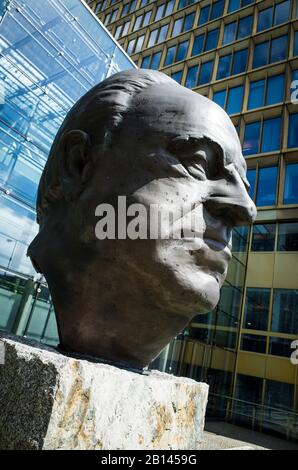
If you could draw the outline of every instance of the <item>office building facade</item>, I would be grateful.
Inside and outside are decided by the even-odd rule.
[[[258,208],[257,220],[252,227],[235,230],[233,240],[233,258],[218,308],[209,314],[196,316],[185,332],[177,338],[163,353],[155,365],[166,371],[207,381],[210,385],[209,414],[261,430],[279,433],[296,440],[298,436],[298,369],[295,352],[298,329],[298,80],[298,0],[201,0],[135,0],[125,1],[103,0],[88,2],[90,6],[139,67],[161,70],[183,85],[213,100],[227,111],[237,129],[247,163],[251,195]]]

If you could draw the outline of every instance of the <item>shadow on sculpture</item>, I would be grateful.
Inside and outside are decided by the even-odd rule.
[[[217,304],[231,254],[230,250],[231,230],[234,226],[250,224],[255,217],[256,209],[247,192],[246,167],[236,130],[225,111],[208,99],[181,86],[164,74],[149,70],[132,70],[118,73],[100,83],[83,96],[68,113],[55,139],[39,185],[37,215],[40,231],[29,247],[28,253],[37,271],[43,273],[49,285],[56,313],[61,346],[64,350],[103,358],[108,361],[141,368],[153,360],[172,338],[180,332],[195,314],[209,312]],[[152,222],[155,207],[161,208],[157,227]],[[189,219],[197,221],[194,230],[189,231]],[[174,228],[176,237],[167,236]]]

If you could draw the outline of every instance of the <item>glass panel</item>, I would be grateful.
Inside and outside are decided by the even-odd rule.
[[[257,122],[249,123],[245,125],[244,139],[243,146],[243,155],[249,155],[258,153],[259,146],[260,130],[261,123],[258,120]]]
[[[221,288],[220,299],[217,309],[217,325],[220,326],[233,327],[237,327],[239,323],[242,295],[242,289],[233,286],[225,285]]]
[[[236,22],[232,22],[226,25],[225,26],[223,40],[223,45],[228,44],[234,41],[235,39],[236,32],[237,26],[237,22],[235,21]]]
[[[289,20],[290,12],[290,0],[289,0],[279,3],[275,6],[274,25],[280,24],[285,22]]]
[[[255,45],[253,63],[253,68],[257,68],[266,65],[268,62],[269,45],[269,41],[268,41]]]
[[[241,4],[240,0],[229,0],[228,13],[238,10],[240,7],[240,2]]]
[[[189,88],[192,88],[196,86],[197,84],[198,70],[198,66],[195,66],[188,68],[187,76],[185,86]]]
[[[139,53],[142,48],[145,36],[146,35],[141,35],[143,36],[138,37],[136,45],[134,52],[135,53]]]
[[[275,243],[275,238],[276,224],[255,224],[253,227],[251,251],[263,251],[270,252],[274,251]]]
[[[152,46],[156,43],[158,31],[158,29],[154,29],[156,30],[151,31],[149,38],[149,40],[147,46],[147,47],[151,47]]]
[[[151,55],[147,56],[142,59],[141,68],[149,68],[150,61],[151,59]]]
[[[203,49],[204,39],[205,35],[203,34],[200,35],[195,37],[192,52],[192,56],[196,55],[201,53]]]
[[[268,8],[259,12],[258,18],[258,22],[257,31],[261,31],[267,29],[271,27],[273,19],[273,7],[269,7],[271,8]]]
[[[297,56],[298,54],[298,31],[295,31],[294,38],[294,56]]]
[[[228,114],[232,114],[241,112],[242,108],[242,104],[244,88],[241,84],[241,86],[235,87],[229,89],[228,97],[227,106],[226,110]]]
[[[263,379],[251,376],[241,374],[237,374],[236,386],[235,395],[238,400],[242,400],[249,403],[260,403],[262,398],[262,389]],[[246,408],[244,415],[250,415],[249,418],[251,418],[252,414],[248,412]]]
[[[242,49],[244,50],[237,51],[234,53],[233,68],[233,74],[236,74],[244,72],[246,69],[247,62],[248,50],[246,49]]]
[[[168,30],[168,26],[170,25],[167,24],[163,26],[162,26],[160,30],[158,39],[158,43],[160,43],[166,40]]]
[[[232,55],[230,54],[229,54],[219,58],[218,70],[217,71],[217,80],[228,77],[230,75],[230,71]]]
[[[278,227],[278,234],[277,251],[298,251],[298,223],[292,222],[287,223],[280,223]]]
[[[237,39],[240,39],[248,36],[251,34],[252,26],[252,17],[251,15],[241,19],[239,22],[239,26],[238,30]]]
[[[209,61],[202,64],[201,65],[200,77],[199,82],[200,85],[208,83],[211,81],[213,68],[213,61]]]
[[[171,46],[173,47],[168,48],[166,56],[164,63],[164,66],[166,66],[174,62],[175,55],[176,51],[176,46]]]
[[[264,96],[265,85],[265,81],[263,78],[262,80],[258,80],[250,83],[250,87],[248,103],[248,109],[253,109],[258,108],[263,106]]]
[[[219,29],[217,27],[217,29],[210,31],[207,34],[205,49],[205,51],[208,51],[217,47],[218,37],[219,33]]]
[[[233,229],[232,236],[232,251],[238,253],[242,252],[246,252],[247,248],[248,238],[248,228],[246,227],[238,227]]]
[[[279,37],[272,40],[270,57],[270,61],[271,63],[286,59],[287,55],[288,43],[288,35],[284,35],[284,36]]]
[[[283,102],[284,96],[285,82],[284,75],[276,75],[278,76],[273,76],[268,78],[267,82],[267,86],[266,105],[269,105],[281,102]]]
[[[284,338],[275,337],[271,337],[270,339],[269,348],[269,354],[272,355],[290,358],[293,351],[291,348],[291,344],[293,340]]]
[[[175,4],[175,0],[170,0],[167,4],[165,14],[165,16],[167,16],[171,14],[173,10]]]
[[[178,36],[177,35],[181,32],[183,24],[183,18],[179,18],[175,20],[173,29],[172,33],[172,37]]]
[[[218,1],[213,3],[212,7],[211,18],[211,19],[215,19],[221,17],[223,13],[224,4],[224,0],[220,0]]]
[[[254,200],[255,187],[256,179],[256,170],[254,169],[248,169],[247,172],[247,179],[250,185],[249,193],[250,197]]]
[[[289,148],[298,147],[298,113],[294,113],[296,114],[291,114],[289,117],[289,121],[288,140],[288,146]]]
[[[274,381],[270,380],[266,380],[265,405],[269,407],[276,408],[291,409],[293,408],[294,392],[294,385],[282,382]],[[274,410],[272,412],[274,415]]]
[[[153,54],[152,58],[151,67],[149,68],[156,70],[159,68],[160,59],[161,59],[162,52],[161,51]]]
[[[256,206],[267,206],[274,205],[276,201],[276,193],[277,171],[277,167],[275,166],[273,167],[259,168],[257,196],[256,201]]]
[[[158,6],[156,13],[155,20],[156,21],[157,21],[163,17],[164,5],[163,3],[162,5]]]
[[[242,334],[241,345],[241,350],[249,351],[254,352],[261,353],[265,353],[266,351],[266,337],[264,336],[255,335],[247,334]]]
[[[279,118],[268,119],[263,122],[262,142],[261,151],[264,152],[268,152],[278,150],[280,146],[281,134],[281,118],[277,117]]]
[[[180,71],[173,73],[171,76],[171,78],[178,82],[180,84],[181,84],[182,76],[183,72],[181,71]]]
[[[295,164],[288,164],[286,165],[286,169],[284,189],[284,204],[293,204],[298,203],[298,183],[297,185],[298,177],[298,163],[293,163]]]
[[[198,24],[201,25],[207,22],[208,22],[209,19],[210,5],[209,5],[202,8],[201,9],[200,13],[199,20]]]
[[[222,90],[222,91],[215,92],[213,95],[213,101],[223,108],[225,107],[226,90]]]
[[[247,288],[246,293],[246,297],[244,317],[243,328],[250,329],[267,331],[268,327],[269,304],[270,300],[270,289],[258,288]]]
[[[286,289],[274,289],[273,296],[272,318],[272,322],[271,329],[273,332],[297,335],[298,329],[298,290]]]
[[[180,61],[185,59],[187,55],[188,47],[189,42],[187,41],[183,41],[185,42],[180,43],[178,47],[177,58],[176,56],[176,61]]]
[[[191,29],[192,29],[194,21],[195,15],[195,13],[191,13],[191,14],[186,15],[184,24],[183,31],[187,31]]]

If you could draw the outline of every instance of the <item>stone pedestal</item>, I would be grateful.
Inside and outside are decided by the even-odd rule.
[[[53,349],[21,338],[1,337],[5,351],[5,361],[0,367],[0,449],[105,449],[109,450],[146,449],[198,449],[202,437],[208,389],[206,384],[187,379],[153,371],[146,376],[111,366],[65,356]]]

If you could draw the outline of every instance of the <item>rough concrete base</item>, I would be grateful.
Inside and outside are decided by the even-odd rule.
[[[0,449],[163,449],[198,449],[202,439],[208,391],[208,385],[185,378],[180,378],[155,371],[146,376],[107,365],[68,357],[58,353],[53,349],[36,343],[15,338],[1,337],[5,347],[5,364],[0,366]]]

